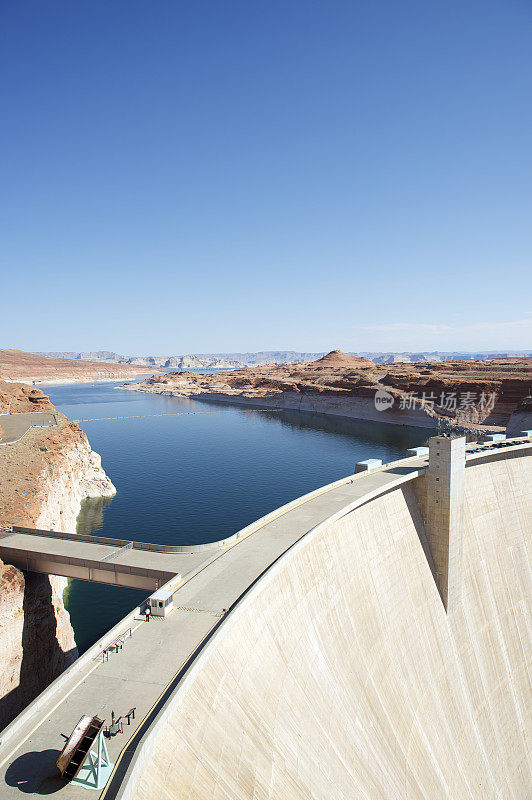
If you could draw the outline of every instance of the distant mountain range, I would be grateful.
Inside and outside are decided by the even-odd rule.
[[[194,354],[170,356],[124,356],[112,351],[92,351],[90,352],[38,352],[41,356],[88,361],[100,361],[161,369],[171,368],[184,370],[205,369],[225,369],[258,366],[266,364],[296,363],[316,360],[322,357],[326,352],[262,351],[251,353],[234,352],[203,354]],[[349,352],[350,355],[368,358],[376,364],[399,363],[436,362],[458,360],[503,358],[532,356],[532,351],[514,351],[444,352],[440,351],[424,352]]]
[[[489,351],[467,352],[458,351],[446,352],[442,351],[422,352],[366,352],[356,353],[355,355],[365,356],[377,364],[396,363],[441,362],[445,361],[468,360],[496,359],[522,357],[530,357],[532,354],[532,350],[526,351]]]

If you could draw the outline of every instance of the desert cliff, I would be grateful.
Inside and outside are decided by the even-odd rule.
[[[138,356],[125,355],[112,351],[91,351],[87,352],[73,351],[39,352],[35,355],[64,359],[140,365],[155,367],[187,369],[225,369],[275,364],[296,363],[314,361],[326,354],[322,352],[306,352],[286,350],[277,351],[235,352],[148,356]],[[425,362],[439,362],[444,361],[498,359],[521,357],[532,357],[532,351],[501,351],[497,352],[489,351],[476,352],[466,351],[440,351],[352,352],[348,355],[370,358],[375,364]]]
[[[89,361],[48,357],[16,350],[0,350],[0,379],[4,381],[24,381],[48,383],[59,383],[105,381],[111,381],[124,379],[153,371],[153,365],[149,369],[142,365],[107,363],[100,361]]]
[[[262,408],[286,408],[341,416],[356,419],[432,428],[442,426],[453,429],[470,430],[504,429],[512,416],[520,413],[532,386],[532,358],[473,361],[438,362],[427,364],[394,364],[376,365],[367,358],[351,356],[337,351],[332,351],[317,361],[298,364],[289,363],[215,373],[174,372],[152,377],[134,385],[126,384],[123,388],[140,391],[191,397],[198,399],[249,405]],[[378,405],[379,397],[383,398],[383,405]]]
[[[82,500],[86,497],[112,496],[116,490],[102,468],[99,456],[92,451],[83,430],[56,411],[57,428],[33,428],[18,443],[0,446],[0,524],[18,524],[62,531],[74,531]],[[77,657],[72,626],[62,598],[67,579],[53,576],[26,574],[0,561],[0,648],[5,659],[0,673],[0,730],[12,719]],[[40,390],[21,384],[6,384],[0,381],[0,413],[6,413],[10,404],[12,411],[55,410],[47,397]]]

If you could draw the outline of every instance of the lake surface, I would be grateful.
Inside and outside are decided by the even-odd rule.
[[[405,456],[407,448],[424,444],[430,434],[428,430],[345,420],[293,411],[257,410],[121,390],[115,382],[42,387],[57,408],[82,426],[93,449],[102,456],[102,465],[118,490],[113,500],[86,500],[78,519],[78,531],[110,537],[171,544],[205,542],[222,539],[293,498],[354,472],[354,462],[374,456],[386,462]],[[145,597],[145,592],[73,580],[64,594],[79,648],[82,653]]]

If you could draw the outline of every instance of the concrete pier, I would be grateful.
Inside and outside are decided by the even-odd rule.
[[[466,461],[465,449],[466,437],[452,438],[438,436],[429,439],[429,466],[422,483],[424,494],[422,505],[427,539],[435,570],[435,576],[445,609],[449,613],[455,609],[460,600],[461,584],[464,518],[465,467]]]

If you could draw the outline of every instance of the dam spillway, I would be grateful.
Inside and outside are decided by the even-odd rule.
[[[186,589],[187,604],[217,583],[222,587],[239,580],[249,585],[226,617],[188,663],[175,686],[141,732],[130,761],[124,759],[101,796],[143,800],[158,798],[349,798],[525,798],[531,791],[530,760],[530,564],[527,551],[531,528],[531,444],[469,456],[465,470],[459,600],[446,610],[431,559],[419,490],[424,478],[420,464],[411,459],[355,480],[324,495],[319,517],[309,501],[298,506],[301,531],[289,545],[290,513],[280,516],[269,530],[268,544],[279,543],[282,553],[261,570],[261,541],[267,527],[250,535],[211,564]],[[58,794],[77,797],[67,785]],[[247,546],[251,560],[237,556]]]

